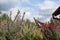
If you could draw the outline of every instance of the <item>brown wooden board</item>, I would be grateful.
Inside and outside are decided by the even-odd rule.
[[[60,14],[60,7],[58,7],[56,11],[52,14],[52,16],[56,16]]]

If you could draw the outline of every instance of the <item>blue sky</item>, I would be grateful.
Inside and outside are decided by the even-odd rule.
[[[50,20],[52,14],[60,5],[60,0],[0,0],[0,11],[5,12],[8,14],[9,14],[9,11],[12,11],[12,18],[13,20],[15,16],[18,9],[20,10],[23,15],[23,12],[26,12],[25,19],[27,19],[27,18],[33,21],[33,17],[41,19],[39,20],[45,22],[46,22]]]

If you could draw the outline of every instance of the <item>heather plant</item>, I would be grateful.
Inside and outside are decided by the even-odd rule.
[[[10,15],[9,16],[6,14],[2,14],[0,17],[0,40],[60,40],[60,33],[59,24],[60,26],[59,21],[57,21],[53,19],[50,19],[52,20],[48,23],[45,23],[41,22],[34,18],[35,22],[32,22],[28,19],[24,20],[25,13],[25,11],[21,17],[21,14],[19,10],[18,10],[14,20],[12,20],[11,15],[12,15],[12,11],[10,11]]]
[[[34,18],[35,22],[37,23],[40,28],[41,26],[41,31],[43,35],[43,40],[60,40],[60,35],[59,37],[60,30],[58,26],[58,24],[57,26],[53,20],[52,18],[50,22],[51,23],[45,24],[47,23],[43,23],[39,21]]]
[[[10,16],[9,16],[6,14],[2,14],[0,18],[0,40],[42,40],[42,36],[39,30],[41,29],[37,28],[35,23],[34,22],[30,22],[30,20],[26,19],[28,20],[24,20],[25,11],[23,14],[23,16],[19,15],[21,14],[19,10],[18,10],[17,14],[14,20],[11,19],[12,11],[10,11]],[[21,19],[18,19],[18,17],[21,17]]]

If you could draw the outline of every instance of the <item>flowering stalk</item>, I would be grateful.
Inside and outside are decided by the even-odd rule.
[[[25,11],[24,13],[21,20],[20,24],[21,26],[25,15]]]
[[[20,13],[20,11],[18,9],[17,15],[15,17],[14,21],[15,21]]]

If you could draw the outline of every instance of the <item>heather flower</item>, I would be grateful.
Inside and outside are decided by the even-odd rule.
[[[37,25],[38,24],[40,28],[41,25],[41,31],[43,35],[43,40],[56,40],[57,39],[56,34],[58,32],[60,32],[60,28],[59,30],[58,25],[57,26],[52,18],[50,22],[51,23],[46,24],[39,21],[34,18],[34,19]],[[54,37],[56,38],[53,38]]]

